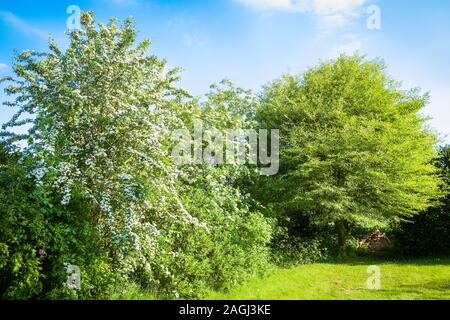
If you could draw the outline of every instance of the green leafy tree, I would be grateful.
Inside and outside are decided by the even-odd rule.
[[[419,90],[402,91],[400,85],[387,76],[383,62],[369,61],[360,56],[349,57],[344,55],[334,61],[323,63],[300,76],[287,75],[267,86],[262,95],[258,117],[263,126],[282,130],[280,173],[275,179],[269,179],[265,187],[273,194],[271,200],[280,210],[301,212],[309,215],[313,222],[335,225],[341,254],[345,256],[348,231],[353,223],[381,225],[393,220],[406,219],[430,206],[439,195],[441,181],[437,174],[437,169],[433,162],[437,155],[436,136],[424,125],[427,119],[419,114],[428,101],[428,95],[421,95]]]

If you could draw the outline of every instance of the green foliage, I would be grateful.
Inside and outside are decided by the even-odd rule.
[[[395,241],[395,250],[399,253],[404,255],[423,256],[438,255],[450,253],[450,195],[448,194],[441,199],[441,203],[413,217],[410,221],[406,221],[399,224],[393,234]],[[438,166],[442,173],[443,179],[446,183],[443,190],[447,191],[450,190],[450,145],[441,149],[439,159]]]
[[[321,239],[307,239],[296,237],[291,237],[286,239],[278,239],[274,242],[272,250],[272,259],[275,264],[282,266],[290,266],[325,261],[330,258],[329,249],[323,242]]]
[[[52,298],[58,289],[57,297],[70,297],[70,292],[64,285],[66,278],[64,264],[69,263],[90,266],[96,266],[100,251],[98,234],[87,218],[87,213],[79,208],[75,202],[68,208],[62,207],[57,201],[58,197],[35,186],[33,180],[26,176],[26,168],[17,163],[16,155],[10,155],[10,160],[2,163],[0,171],[0,224],[1,272],[0,291],[3,298],[16,299],[23,299],[47,295]],[[94,268],[86,268],[83,285],[80,295],[88,298],[96,295],[90,287],[95,284],[96,289],[100,288]]]
[[[196,219],[204,224],[207,228],[194,228],[188,225],[184,226],[177,224],[167,225],[162,236],[165,249],[158,252],[155,257],[155,264],[167,266],[165,269],[157,268],[159,275],[154,278],[167,284],[157,294],[169,297],[180,296],[192,298],[199,297],[209,289],[226,290],[254,276],[262,274],[268,268],[269,252],[267,245],[271,239],[272,221],[264,217],[260,212],[262,208],[241,189],[239,181],[255,170],[239,165],[216,166],[208,164],[188,164],[180,168],[179,180],[176,188],[185,209]],[[205,131],[212,128],[223,133],[228,129],[239,129],[251,125],[251,118],[247,112],[254,103],[251,93],[235,87],[228,81],[224,81],[217,85],[213,85],[210,92],[202,103],[193,102],[183,114],[185,128],[193,133],[193,126],[201,120]]]
[[[436,138],[425,126],[426,119],[419,114],[427,102],[428,96],[419,94],[418,90],[404,91],[386,75],[384,64],[377,62],[368,61],[358,56],[350,57],[342,56],[336,60],[311,69],[301,76],[287,75],[268,85],[262,95],[258,118],[262,126],[281,129],[280,174],[274,178],[268,178],[263,190],[271,190],[273,195],[268,200],[278,212],[296,211],[309,215],[316,223],[335,223],[339,236],[341,248],[344,253],[349,224],[356,223],[386,225],[392,220],[397,221],[407,218],[431,206],[441,194],[439,187],[441,183],[436,168],[432,162],[436,155],[435,144]]]

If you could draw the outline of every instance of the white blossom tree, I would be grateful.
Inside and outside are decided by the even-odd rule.
[[[76,196],[85,199],[93,220],[105,235],[105,247],[111,250],[111,255],[120,255],[123,259],[130,250],[139,251],[142,247],[154,249],[153,236],[159,232],[154,222],[158,219],[174,219],[179,222],[200,225],[184,208],[176,191],[174,182],[177,174],[163,146],[173,126],[180,125],[176,110],[188,93],[174,86],[178,79],[178,69],[167,70],[165,61],[146,54],[150,43],[147,39],[133,47],[136,39],[136,33],[132,20],[127,19],[121,29],[113,18],[108,25],[95,25],[92,13],[84,13],[81,18],[82,29],[70,32],[70,43],[64,53],[54,42],[50,41],[50,52],[45,54],[29,51],[20,54],[14,67],[17,78],[5,79],[14,82],[7,89],[7,93],[15,96],[15,100],[6,104],[19,110],[3,129],[30,123],[33,127],[24,135],[17,135],[9,131],[3,131],[2,136],[10,141],[27,140],[25,154],[32,157],[34,169],[32,173],[38,184],[46,184],[60,193],[62,205],[69,204],[72,198]]]

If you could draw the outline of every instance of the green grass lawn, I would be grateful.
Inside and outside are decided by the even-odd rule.
[[[213,300],[217,299],[254,300],[321,300],[326,299],[341,300],[362,299],[366,300],[387,299],[443,299],[450,300],[450,259],[424,259],[420,260],[391,262],[381,261],[355,261],[343,263],[322,263],[307,265],[302,265],[287,269],[277,269],[267,277],[260,279],[255,279],[242,286],[238,287],[227,293],[212,293],[205,298]],[[369,265],[376,265],[380,267],[381,273],[381,288],[377,290],[367,290],[367,280],[371,275],[366,272]]]

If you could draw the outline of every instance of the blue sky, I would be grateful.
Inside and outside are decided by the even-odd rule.
[[[65,10],[71,5],[77,5],[83,10],[95,10],[98,20],[106,21],[111,16],[122,18],[134,16],[139,32],[139,37],[153,39],[152,52],[168,60],[170,66],[180,66],[184,68],[182,85],[197,95],[205,93],[211,84],[227,77],[240,86],[258,90],[262,85],[286,72],[299,73],[323,60],[333,58],[342,52],[351,53],[358,51],[372,58],[381,57],[387,62],[389,73],[396,79],[402,81],[405,88],[418,87],[431,92],[431,102],[424,113],[433,118],[429,124],[443,135],[448,135],[444,140],[450,144],[450,1],[436,0],[203,0],[47,0],[35,1],[0,0],[0,75],[10,75],[14,52],[26,49],[46,50],[46,38],[50,34],[63,46],[65,42],[64,35],[68,15]],[[366,24],[371,15],[366,9],[375,4],[381,11],[381,29],[369,29]],[[1,108],[0,113],[0,123],[6,122],[14,111]],[[0,102],[5,99],[4,93],[0,93]]]

